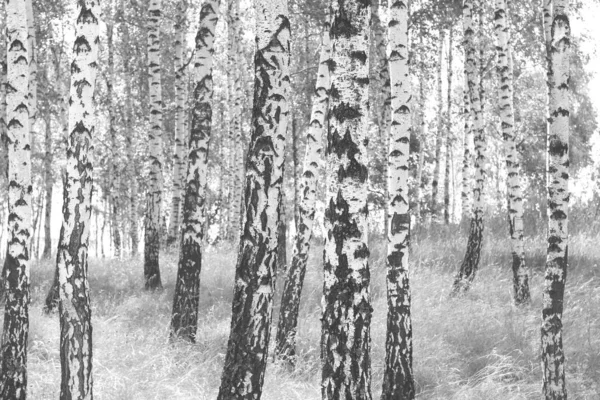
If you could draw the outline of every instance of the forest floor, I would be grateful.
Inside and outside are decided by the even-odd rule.
[[[421,234],[414,238],[411,256],[414,336],[414,370],[419,399],[499,400],[540,398],[539,330],[545,250],[543,237],[526,240],[527,262],[532,268],[532,305],[524,309],[516,309],[512,304],[509,242],[499,236],[486,236],[479,274],[471,291],[461,298],[449,298],[453,273],[462,259],[465,246],[465,235],[442,230],[434,237]],[[143,292],[141,260],[91,260],[89,273],[92,294],[94,347],[94,390],[96,399],[214,399],[218,389],[229,329],[235,256],[230,247],[208,252],[203,263],[198,341],[193,345],[181,342],[170,345],[167,340],[176,270],[176,255],[166,253],[161,255],[164,290],[155,294]],[[600,252],[598,234],[572,236],[564,322],[564,338],[569,395],[571,399],[600,399]],[[311,254],[302,301],[298,341],[299,360],[293,372],[284,365],[270,362],[267,368],[263,399],[320,399],[320,356],[321,246],[317,245]],[[57,399],[60,388],[59,330],[57,314],[43,315],[43,301],[53,275],[54,261],[35,263],[32,269],[32,298],[29,346],[29,399]],[[381,390],[386,314],[384,240],[373,236],[371,260],[373,307],[372,342],[373,398],[379,398]],[[273,327],[279,312],[276,305]]]

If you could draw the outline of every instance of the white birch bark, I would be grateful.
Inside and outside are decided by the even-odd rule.
[[[430,209],[432,222],[438,222],[439,217],[438,212],[439,183],[441,167],[441,151],[443,139],[443,130],[444,126],[443,121],[443,107],[442,84],[442,70],[443,60],[444,40],[445,36],[444,32],[440,29],[439,45],[438,50],[437,81],[437,107],[436,112],[437,126],[435,152],[434,168],[432,180],[432,185],[431,204]]]
[[[287,0],[255,0],[256,20],[256,36],[254,101],[250,142],[246,162],[247,166],[244,189],[244,206],[235,281],[230,334],[218,400],[231,399],[260,399],[267,359],[276,277],[279,214],[282,191],[286,131],[289,117],[288,97],[290,93],[289,61],[290,53],[290,26]]]
[[[163,185],[162,131],[163,127],[162,116],[162,98],[160,44],[160,24],[162,19],[161,0],[150,0],[148,15],[148,73],[149,95],[150,129],[148,141],[149,147],[149,180],[146,198],[147,202],[145,219],[144,223],[145,227],[144,272],[146,289],[154,290],[162,287],[159,264],[159,258],[161,223],[161,212]]]
[[[357,0],[333,0],[331,6],[332,25],[330,31],[332,43],[332,55],[330,64],[331,90],[327,149],[326,154],[328,176],[325,218],[326,237],[324,252],[324,275],[321,349],[322,367],[322,377],[321,390],[323,399],[371,399],[370,326],[372,311],[369,283],[370,275],[368,260],[369,252],[367,241],[368,230],[367,215],[368,174],[366,145],[368,128],[369,24],[371,11],[369,3]]]
[[[468,83],[468,76],[465,63],[463,96],[464,106],[463,114],[464,122],[463,158],[462,169],[462,186],[461,191],[462,213],[462,220],[470,219],[472,215],[472,200],[470,193],[472,190],[472,167],[471,169],[472,159],[471,147],[473,142],[472,119],[472,113],[470,101],[470,97]]]
[[[33,5],[33,0],[27,0],[26,4],[27,8],[27,18],[28,40],[29,44],[28,48],[29,54],[29,91],[28,95],[29,105],[29,120],[30,118],[29,126],[32,136],[33,135],[37,118],[37,59],[36,52],[37,54],[36,32]],[[31,136],[31,140],[35,139]]]
[[[300,199],[298,221],[296,234],[293,241],[294,245],[292,262],[288,271],[284,285],[278,325],[276,349],[277,355],[294,363],[298,313],[300,304],[300,300],[313,230],[319,173],[322,163],[323,139],[326,126],[326,120],[331,83],[329,69],[329,64],[331,57],[331,46],[329,24],[326,24],[322,40],[317,80],[313,100],[303,164],[303,171],[300,181]]]
[[[387,206],[388,210],[387,229],[387,303],[388,307],[387,318],[386,353],[382,396],[382,400],[403,399],[409,400],[415,398],[415,391],[412,367],[412,346],[411,297],[409,279],[408,251],[410,226],[409,201],[409,161],[411,128],[412,124],[411,79],[408,60],[409,56],[408,26],[409,14],[407,1],[391,1],[389,7],[390,17],[388,36],[389,42],[388,49],[390,72],[392,119],[390,135],[388,143],[388,174],[387,179],[388,191]]]
[[[548,241],[545,278],[543,293],[541,339],[542,353],[543,393],[547,400],[567,400],[567,394],[565,380],[565,358],[562,341],[562,315],[564,304],[564,293],[568,263],[568,218],[569,188],[569,121],[570,109],[569,90],[571,42],[571,31],[569,17],[569,2],[565,0],[554,0],[553,5],[549,75],[550,96],[549,127],[547,145]]]
[[[177,241],[180,228],[184,178],[186,173],[187,165],[187,161],[185,155],[185,151],[187,147],[188,137],[185,122],[187,114],[186,108],[187,86],[187,69],[185,65],[184,54],[186,39],[186,23],[187,1],[179,1],[177,7],[177,11],[176,20],[174,28],[176,36],[174,47],[175,84],[176,106],[175,129],[175,146],[173,158],[173,191],[171,203],[171,210],[169,219],[167,245],[170,245]]]
[[[525,254],[523,238],[523,195],[521,185],[520,157],[516,147],[516,136],[514,130],[513,97],[514,92],[512,62],[509,45],[510,41],[507,0],[496,0],[494,17],[497,42],[496,48],[497,54],[497,66],[500,82],[498,89],[498,97],[501,125],[501,130],[504,142],[508,178],[507,178],[509,234],[511,239],[514,300],[517,305],[528,303],[530,298],[529,287],[529,275],[525,263]]]
[[[4,1],[0,1],[0,182],[4,182],[8,172],[8,159],[6,143],[7,127],[7,123],[6,118],[7,114],[6,93],[7,71],[6,55],[7,33],[6,8],[5,10],[6,2]]]
[[[92,210],[91,199],[93,186],[92,167],[92,154],[95,129],[95,109],[93,99],[96,81],[98,58],[100,4],[95,0],[78,1],[71,71],[71,81],[69,95],[69,136],[68,141],[62,227],[59,241],[57,259],[60,301],[59,306],[61,334],[60,352],[61,364],[61,399],[92,399],[92,335],[89,287],[87,276],[88,264],[88,252]]]
[[[28,307],[30,299],[29,286],[30,250],[32,234],[32,196],[29,104],[28,98],[30,48],[31,43],[28,39],[28,25],[27,0],[12,0],[6,3],[7,26],[7,71],[6,94],[8,162],[8,244],[3,274],[5,308],[2,338],[0,384],[0,397],[4,399],[25,399],[27,387],[27,345],[29,325]]]

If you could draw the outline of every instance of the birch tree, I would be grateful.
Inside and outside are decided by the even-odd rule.
[[[444,126],[443,121],[443,102],[442,79],[442,75],[443,55],[445,35],[440,27],[439,45],[438,50],[437,81],[437,108],[436,112],[437,126],[437,132],[435,142],[435,153],[434,168],[432,180],[431,207],[430,205],[432,223],[433,222],[438,222],[439,217],[438,212],[439,181],[441,168],[441,163],[443,136],[443,130]]]
[[[186,38],[186,23],[187,1],[180,1],[177,5],[177,13],[174,27],[176,38],[174,43],[175,85],[176,104],[175,129],[175,147],[173,163],[173,191],[171,203],[171,210],[169,219],[167,245],[170,245],[177,241],[180,229],[181,203],[183,192],[183,186],[187,164],[187,160],[185,156],[185,152],[188,136],[185,128],[186,112],[185,107],[187,92],[187,72],[186,64],[184,60],[184,53]]]
[[[569,59],[571,51],[571,31],[569,17],[569,5],[567,0],[553,0],[548,81],[550,90],[549,113],[549,129],[547,139],[548,242],[546,265],[543,293],[541,339],[542,349],[543,392],[546,400],[567,400],[567,394],[565,380],[565,359],[562,340],[562,317],[568,260],[568,214],[569,192],[568,184],[569,176],[569,122],[570,110],[569,87],[570,70]]]
[[[7,31],[6,4],[4,1],[0,1],[0,83],[0,182],[4,182],[3,179],[7,177],[8,165],[6,141],[7,129],[7,95],[6,91],[7,75],[7,64],[6,60],[7,48]],[[0,278],[0,291],[4,281]]]
[[[162,287],[159,264],[161,209],[163,186],[162,137],[162,101],[160,47],[160,23],[162,18],[161,5],[161,0],[150,0],[148,14],[148,75],[149,97],[150,129],[148,141],[149,147],[149,161],[150,167],[148,187],[146,198],[147,204],[144,225],[145,230],[144,241],[145,245],[144,252],[144,273],[146,289],[154,290]]]
[[[281,304],[276,340],[276,354],[294,364],[295,360],[295,349],[299,307],[310,247],[313,230],[319,171],[322,163],[323,138],[326,127],[326,118],[329,101],[330,80],[329,65],[331,58],[331,46],[329,24],[326,24],[321,46],[317,80],[314,95],[309,130],[308,128],[302,175],[300,181],[300,199],[297,231],[295,236],[292,262],[286,276]]]
[[[463,109],[464,127],[462,175],[461,197],[462,211],[462,220],[470,219],[472,210],[471,203],[471,197],[469,194],[472,188],[471,181],[471,166],[472,162],[471,145],[473,141],[472,120],[472,114],[468,82],[468,75],[465,62],[463,97]]]
[[[276,276],[279,214],[282,187],[285,140],[288,118],[290,36],[287,0],[256,0],[256,36],[254,101],[250,142],[246,163],[246,174],[244,188],[244,209],[236,270],[230,334],[218,399],[259,399],[261,395],[268,350]]]
[[[355,0],[333,0],[331,9],[332,23],[330,31],[332,43],[332,60],[329,64],[331,76],[331,88],[329,122],[326,151],[327,167],[327,192],[325,218],[326,236],[324,253],[324,276],[321,350],[322,366],[322,380],[321,387],[323,399],[371,399],[370,328],[372,311],[369,285],[370,275],[368,262],[369,252],[367,241],[367,182],[368,176],[366,146],[368,126],[369,39],[370,2]]]
[[[512,62],[509,45],[510,41],[510,34],[508,18],[508,7],[507,0],[496,0],[494,17],[497,42],[496,48],[497,54],[497,68],[500,81],[498,88],[498,96],[501,124],[501,130],[504,141],[506,161],[508,173],[507,189],[508,193],[508,210],[509,232],[512,250],[512,262],[514,297],[515,304],[519,305],[528,303],[530,298],[529,287],[529,275],[525,263],[525,255],[523,237],[523,195],[521,185],[520,157],[516,147],[516,136],[514,130],[513,97],[514,92]]]
[[[394,1],[389,4],[390,18],[388,31],[389,41],[388,48],[390,71],[392,118],[388,154],[388,218],[386,222],[388,243],[387,248],[387,302],[388,306],[387,321],[386,348],[382,400],[403,399],[414,399],[415,391],[412,367],[412,345],[411,298],[408,265],[408,251],[410,226],[408,181],[409,171],[410,136],[412,123],[411,86],[411,79],[408,62],[409,58],[408,23],[409,17],[407,1]]]
[[[196,39],[193,76],[193,95],[192,122],[187,161],[187,171],[179,263],[171,322],[171,335],[195,342],[197,328],[200,276],[202,261],[202,247],[204,235],[208,155],[211,134],[213,85],[212,81],[213,47],[220,0],[206,0],[200,9],[200,20]]]
[[[28,21],[30,16],[27,10],[27,0],[13,0],[6,2],[7,66],[6,94],[8,162],[8,245],[3,273],[5,309],[2,335],[0,385],[0,397],[4,399],[25,399],[27,387],[27,347],[29,324],[30,281],[29,276],[32,229],[32,203],[30,119],[28,96],[30,73],[31,42],[28,38]]]
[[[463,7],[463,22],[465,53],[465,61],[467,74],[469,97],[472,113],[475,150],[473,195],[472,212],[466,254],[454,281],[453,290],[456,293],[462,290],[467,290],[472,282],[479,266],[483,236],[484,223],[483,219],[484,207],[484,188],[486,153],[486,144],[481,99],[481,95],[479,59],[479,54],[474,42],[474,34],[473,11],[475,5],[480,6],[479,0],[465,0]]]
[[[447,108],[445,122],[446,135],[445,139],[446,153],[445,161],[444,198],[444,224],[449,226],[450,220],[450,189],[451,171],[452,149],[452,82],[453,72],[452,68],[453,56],[453,27],[451,23],[449,27],[448,52],[448,58],[447,81],[448,85],[447,92]]]
[[[99,25],[100,6],[98,0],[84,0],[77,3],[74,46],[71,67],[71,81],[69,95],[69,134],[67,148],[66,173],[63,206],[63,218],[57,254],[57,262],[59,281],[59,291],[61,383],[60,399],[92,399],[92,332],[88,277],[88,254],[92,207],[91,203],[92,189],[92,141],[95,135],[94,106],[93,98],[96,82],[98,59]]]

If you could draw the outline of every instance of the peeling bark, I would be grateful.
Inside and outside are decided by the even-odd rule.
[[[498,94],[501,124],[501,130],[505,147],[506,163],[508,174],[507,184],[509,235],[511,240],[514,299],[516,305],[528,304],[530,300],[529,279],[529,274],[525,264],[525,255],[523,237],[523,196],[521,184],[520,158],[516,146],[516,136],[514,130],[513,97],[514,93],[512,59],[509,46],[510,40],[507,0],[496,0],[494,22],[497,40],[496,50],[497,54],[497,67],[500,83],[498,90]]]
[[[91,199],[93,186],[92,169],[92,153],[95,130],[93,94],[95,89],[98,64],[99,24],[100,6],[96,0],[84,0],[77,3],[77,16],[71,68],[72,74],[70,86],[67,159],[63,207],[63,219],[57,254],[60,302],[59,301],[60,329],[61,388],[60,399],[92,399],[92,332],[88,277],[88,252],[92,210]]]
[[[193,74],[193,93],[192,122],[187,161],[187,168],[179,262],[171,321],[171,338],[178,337],[194,343],[197,329],[200,277],[202,261],[202,250],[206,213],[206,191],[208,168],[208,155],[211,135],[213,86],[212,75],[215,29],[217,23],[220,0],[205,0],[200,11],[200,20],[196,38]]]
[[[294,364],[296,354],[295,350],[299,307],[313,230],[319,173],[322,162],[323,138],[326,127],[326,118],[329,101],[329,92],[331,85],[329,70],[329,63],[331,59],[331,46],[329,28],[328,23],[324,30],[319,62],[318,75],[313,98],[309,129],[308,128],[302,175],[300,181],[300,191],[298,220],[296,234],[293,240],[294,244],[292,261],[287,273],[284,285],[277,331],[275,352],[277,356]]]
[[[553,5],[549,72],[548,76],[550,90],[549,129],[547,141],[548,242],[545,278],[543,293],[541,337],[543,384],[543,393],[546,400],[567,400],[565,376],[565,359],[562,341],[562,316],[564,304],[564,293],[568,263],[568,248],[569,158],[569,119],[570,111],[569,88],[570,68],[569,59],[571,52],[571,33],[568,0],[554,0]]]
[[[149,182],[146,197],[147,203],[144,224],[145,231],[144,238],[144,269],[145,287],[148,291],[162,288],[159,261],[161,222],[161,207],[163,191],[162,131],[162,105],[160,43],[160,23],[162,18],[161,5],[161,0],[150,0],[148,15],[148,71],[150,126],[149,139],[149,155],[148,160],[150,165]]]
[[[290,24],[288,18],[288,5],[286,0],[255,0],[256,18],[256,40],[254,102],[250,143],[247,155],[243,214],[233,298],[231,327],[218,400],[233,399],[260,399],[266,365],[276,279],[279,209],[283,179],[283,168],[285,149],[285,139],[289,114],[288,99],[290,91],[289,63],[290,55]]]
[[[479,55],[474,42],[474,25],[472,15],[473,8],[481,3],[477,0],[465,0],[463,7],[463,21],[465,52],[469,97],[473,118],[473,126],[475,150],[473,197],[473,206],[467,247],[464,259],[455,278],[453,288],[454,293],[468,290],[475,277],[479,264],[483,239],[484,222],[483,218],[484,208],[484,191],[486,152],[486,143],[481,100],[480,70],[479,66],[480,62]]]
[[[370,2],[355,0],[334,0],[331,4],[332,23],[330,33],[332,44],[332,56],[329,64],[331,80],[329,123],[326,148],[328,193],[326,199],[325,226],[327,230],[324,253],[324,275],[321,349],[322,369],[322,380],[321,387],[323,399],[371,399],[370,327],[372,312],[369,284],[370,274],[368,262],[369,252],[367,241],[367,213],[368,176],[366,147],[368,140],[369,34]]]
[[[30,76],[31,42],[28,38],[28,21],[30,17],[26,0],[12,0],[6,3],[7,63],[6,98],[7,124],[6,139],[8,146],[8,243],[3,275],[5,310],[2,336],[0,384],[0,397],[4,399],[25,399],[27,387],[27,346],[29,322],[30,281],[29,277],[31,240],[32,236],[32,197],[30,133],[30,102],[28,102],[28,88]]]
[[[383,383],[382,400],[412,400],[415,396],[415,391],[412,364],[412,344],[411,297],[409,280],[408,255],[410,224],[409,203],[409,162],[411,127],[412,123],[411,80],[409,65],[409,51],[408,28],[409,14],[407,2],[398,0],[390,3],[389,42],[389,56],[392,108],[392,118],[388,154],[388,173],[387,182],[389,195],[387,200],[388,218],[386,222],[388,243],[387,250],[387,319],[386,352]]]

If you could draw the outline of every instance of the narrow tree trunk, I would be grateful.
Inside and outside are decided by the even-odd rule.
[[[326,124],[325,120],[328,108],[330,84],[329,64],[331,57],[331,47],[329,26],[327,23],[323,36],[321,48],[317,80],[313,98],[312,109],[307,137],[302,176],[300,180],[300,192],[298,220],[295,233],[292,261],[288,270],[284,285],[277,330],[275,351],[277,356],[294,364],[298,318],[301,296],[313,229],[319,172],[322,161],[323,139]]]
[[[548,161],[547,183],[548,197],[548,241],[545,282],[543,293],[542,325],[541,330],[543,384],[543,393],[546,400],[567,400],[565,376],[565,359],[562,341],[562,315],[564,304],[564,293],[568,263],[568,213],[569,191],[568,185],[569,175],[569,119],[570,111],[569,88],[570,68],[569,59],[571,51],[570,44],[571,35],[568,0],[554,0],[553,5],[549,74],[550,96],[549,120],[550,128],[547,141]]]
[[[497,39],[497,66],[500,82],[498,94],[501,123],[501,129],[505,146],[506,164],[508,172],[507,186],[508,196],[508,211],[509,233],[511,239],[514,298],[515,304],[520,305],[529,303],[530,298],[528,269],[525,264],[525,255],[523,237],[523,196],[521,184],[519,155],[516,146],[516,136],[514,130],[513,97],[514,90],[513,83],[512,59],[509,46],[510,40],[507,0],[496,0],[494,22]]]
[[[388,158],[389,167],[387,180],[389,195],[387,202],[388,211],[387,230],[387,302],[388,306],[387,321],[386,348],[382,400],[394,400],[398,399],[411,400],[415,398],[415,390],[412,366],[412,344],[411,299],[408,265],[408,255],[410,224],[408,183],[409,173],[410,136],[412,123],[411,96],[411,79],[408,62],[409,57],[408,24],[409,16],[407,3],[403,1],[395,1],[390,4],[389,43],[389,56],[392,108],[392,124],[389,143]]]
[[[26,399],[27,381],[27,348],[29,324],[28,308],[30,299],[30,281],[29,277],[31,233],[32,229],[32,196],[29,104],[28,100],[29,64],[31,52],[31,43],[28,39],[28,21],[30,16],[27,10],[27,0],[12,0],[6,3],[7,27],[7,87],[12,88],[6,92],[7,110],[8,176],[8,244],[3,272],[5,308],[0,359],[1,366],[0,379],[0,398],[5,399]]]
[[[423,182],[422,176],[425,162],[424,158],[426,153],[425,148],[426,141],[425,140],[425,129],[426,125],[425,118],[425,106],[424,83],[425,76],[424,71],[421,71],[421,75],[419,78],[419,99],[418,122],[419,148],[417,176],[416,175],[415,196],[416,202],[415,215],[417,223],[420,225],[422,219],[421,204],[422,204],[421,197]],[[421,43],[422,45],[422,38]]]
[[[35,138],[33,135],[37,118],[37,72],[38,68],[37,63],[37,50],[36,33],[35,16],[33,8],[33,0],[27,0],[26,3],[28,37],[27,38],[29,44],[28,48],[29,52],[29,91],[28,95],[29,107],[29,126],[31,133],[31,137],[32,143]]]
[[[328,191],[326,200],[325,225],[328,232],[325,242],[324,257],[324,280],[321,348],[322,368],[322,398],[326,400],[343,399],[371,399],[370,327],[372,311],[369,285],[370,275],[368,262],[369,252],[367,241],[367,182],[368,176],[366,146],[368,126],[369,21],[371,12],[369,2],[354,0],[333,0],[332,5],[332,24],[330,32],[332,41],[332,59],[329,64],[331,76],[331,91],[327,151],[328,175],[327,179]]]
[[[293,117],[291,122],[292,128],[292,160],[293,194],[294,192],[293,203],[293,215],[294,225],[296,229],[298,229],[300,194],[300,183],[298,177],[298,171],[299,163],[298,156],[299,138],[296,119]]]
[[[66,181],[63,205],[63,220],[57,255],[60,299],[59,306],[60,320],[61,400],[74,399],[92,399],[92,334],[89,286],[87,279],[89,236],[91,222],[92,170],[92,142],[95,132],[93,99],[98,62],[99,22],[100,8],[97,1],[85,0],[77,3],[77,17],[73,58],[71,65],[72,72],[69,103],[69,139],[67,152]]]
[[[117,133],[115,124],[114,99],[115,94],[113,88],[115,78],[114,71],[114,49],[113,42],[114,22],[112,9],[112,5],[109,1],[107,14],[108,23],[106,24],[107,44],[107,50],[108,54],[107,61],[107,83],[106,81],[107,93],[108,127],[110,142],[110,156],[108,160],[108,169],[109,191],[108,196],[110,205],[109,216],[113,230],[113,235],[114,257],[121,258],[121,237],[119,229],[118,215],[119,207],[118,162],[119,151],[117,141]]]
[[[461,190],[462,212],[461,218],[463,221],[471,218],[472,206],[469,192],[472,191],[471,166],[472,162],[471,145],[473,141],[472,120],[472,114],[468,82],[468,76],[465,62],[463,98],[464,98],[464,108],[463,112],[464,120],[464,133],[463,148],[464,150],[462,170],[462,185]]]
[[[486,154],[486,144],[481,101],[480,97],[481,93],[479,61],[479,53],[474,44],[474,26],[472,16],[472,11],[475,4],[479,6],[478,0],[465,0],[463,10],[463,25],[465,41],[466,66],[468,77],[468,86],[473,119],[473,125],[475,148],[475,182],[473,188],[473,208],[469,235],[465,257],[455,278],[452,292],[457,293],[463,290],[468,290],[478,269],[483,241],[483,235],[484,223],[483,219],[484,207],[484,189]]]
[[[44,250],[42,256],[43,260],[50,258],[52,252],[51,223],[52,199],[54,180],[52,169],[53,158],[51,116],[48,112],[46,115],[45,128],[45,145],[44,166],[45,176],[44,180],[45,188],[45,201],[44,236]]]
[[[233,399],[260,399],[266,364],[276,278],[279,212],[279,203],[281,196],[285,147],[285,135],[288,121],[289,69],[289,59],[290,37],[287,0],[255,0],[256,18],[255,87],[251,138],[246,162],[247,168],[244,191],[244,209],[236,270],[230,334],[218,400]]]
[[[180,215],[181,203],[183,192],[183,179],[186,173],[187,161],[185,156],[186,152],[188,136],[185,127],[186,112],[185,107],[187,91],[187,79],[186,68],[184,58],[184,50],[186,38],[186,23],[187,1],[180,1],[177,5],[177,14],[174,28],[176,37],[174,45],[175,89],[176,101],[175,134],[175,148],[173,160],[173,192],[171,204],[170,219],[168,229],[167,246],[170,246],[177,241],[180,229]]]
[[[161,5],[161,0],[150,0],[148,19],[148,73],[150,122],[149,143],[149,162],[150,166],[149,183],[146,196],[147,204],[145,217],[144,256],[144,267],[145,287],[148,291],[162,288],[159,264],[161,209],[163,186],[162,137],[162,104],[161,77],[160,42],[160,23],[162,18]]]
[[[440,30],[438,53],[437,78],[437,129],[436,138],[434,168],[432,180],[432,189],[430,210],[432,223],[438,222],[439,215],[438,217],[439,209],[438,211],[439,182],[441,167],[441,151],[443,139],[443,108],[442,85],[442,75],[443,53],[445,36],[444,32]]]
[[[208,0],[203,3],[200,13],[200,21],[196,39],[193,79],[194,91],[194,99],[192,111],[192,127],[188,153],[184,208],[179,261],[171,322],[171,338],[177,337],[194,342],[196,338],[199,297],[200,276],[202,261],[202,250],[204,234],[206,198],[206,187],[208,176],[208,155],[211,133],[213,83],[212,85],[213,46],[218,15],[220,0]]]
[[[7,45],[6,28],[7,25],[5,8],[6,2],[0,0],[0,75],[0,181],[2,184],[6,184],[5,180],[8,175],[8,160],[7,137],[7,123],[6,119],[7,115],[7,93],[6,89],[7,77],[7,52],[6,43]],[[3,278],[0,278],[0,286],[3,286]],[[3,243],[3,237],[0,243]]]
[[[453,53],[453,27],[450,25],[449,32],[448,61],[447,80],[448,84],[447,101],[446,126],[446,138],[445,142],[446,146],[445,172],[444,189],[444,221],[445,225],[449,225],[450,221],[450,182],[451,156],[451,148],[453,143],[452,136],[452,123],[451,119],[452,115],[452,81],[453,73],[452,69]]]

